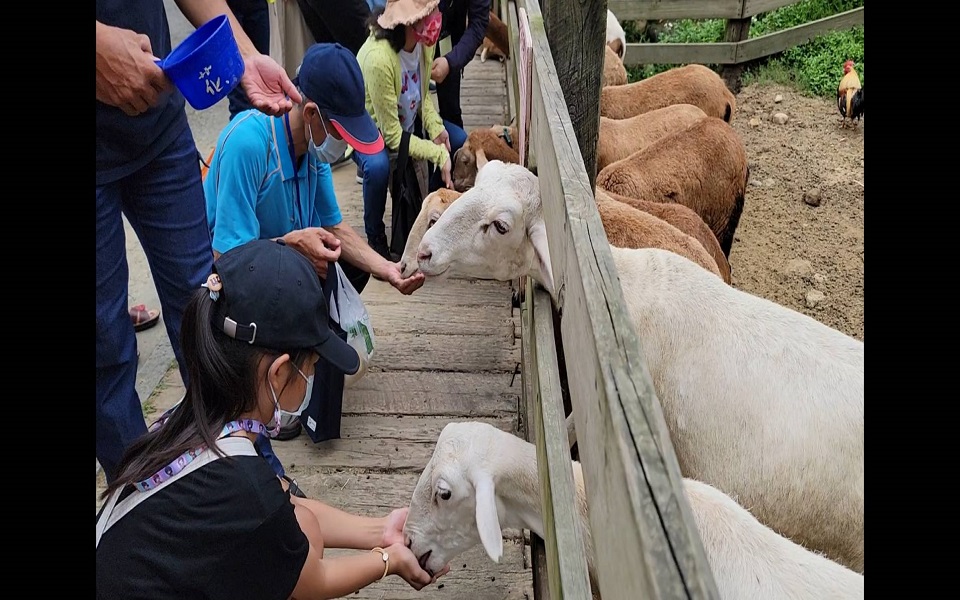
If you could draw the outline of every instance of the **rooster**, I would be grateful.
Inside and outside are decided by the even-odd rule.
[[[837,90],[838,108],[842,117],[841,126],[846,127],[848,118],[853,127],[863,115],[864,109],[863,89],[857,73],[854,68],[854,61],[848,59],[843,66],[844,75],[841,80]]]

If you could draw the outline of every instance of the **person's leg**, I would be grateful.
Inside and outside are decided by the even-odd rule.
[[[301,10],[308,27],[314,35],[317,42],[338,43],[347,48],[356,56],[369,34],[366,23],[371,13],[367,0],[298,0]]]
[[[213,257],[196,147],[190,130],[187,126],[178,138],[153,161],[123,183],[123,211],[140,240],[154,279],[163,312],[163,318],[171,345],[179,365],[184,384],[189,383],[180,343],[180,330],[183,313],[189,300],[212,271]]]
[[[466,132],[459,126],[449,121],[444,120],[444,126],[448,134],[451,147],[450,152],[451,162],[455,154],[464,144],[467,138]],[[431,172],[429,184],[431,192],[443,187],[443,181],[440,169],[435,169]]]
[[[139,398],[136,391],[137,355],[134,327],[128,312],[128,270],[124,229],[121,214],[121,185],[117,183],[96,188],[97,220],[96,233],[96,457],[103,469],[109,484],[115,479],[117,467],[125,449],[147,430]]]
[[[270,43],[270,27],[267,0],[227,0],[228,5],[240,24],[243,30],[251,40],[257,50],[262,54],[269,55]],[[232,119],[239,112],[253,108],[242,86],[238,85],[228,96],[229,110],[229,118]]]
[[[390,170],[390,163],[388,151],[385,147],[381,152],[374,155],[357,155],[363,174],[364,228],[368,242],[372,247],[383,255],[382,250],[387,251],[387,247],[384,218]],[[382,245],[379,250],[377,244]]]
[[[437,97],[440,117],[447,121],[456,124],[458,127],[463,128],[463,122],[460,101],[461,72],[457,70],[451,70],[443,82],[437,84]]]

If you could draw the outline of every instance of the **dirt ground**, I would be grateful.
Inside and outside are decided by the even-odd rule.
[[[856,129],[840,129],[838,108],[832,100],[805,97],[793,90],[775,85],[756,84],[742,88],[732,123],[744,141],[750,164],[750,178],[743,211],[730,258],[735,287],[795,309],[863,341],[864,335],[864,117]]]

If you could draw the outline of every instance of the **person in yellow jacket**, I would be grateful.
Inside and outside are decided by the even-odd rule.
[[[372,13],[370,23],[371,34],[361,48],[357,57],[364,78],[366,108],[380,130],[385,144],[384,150],[377,154],[365,156],[354,153],[353,157],[362,172],[365,232],[370,246],[389,259],[389,254],[384,221],[391,155],[396,156],[404,130],[410,133],[409,155],[412,159],[429,161],[436,169],[430,181],[431,191],[443,186],[452,188],[452,155],[466,142],[466,133],[462,128],[441,118],[431,100],[428,87],[435,46],[440,34],[442,16],[438,8],[439,0],[388,0],[383,8],[378,8]]]

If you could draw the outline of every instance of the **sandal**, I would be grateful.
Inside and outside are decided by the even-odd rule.
[[[159,321],[160,315],[160,311],[156,309],[147,309],[144,303],[130,308],[128,312],[134,326],[135,332],[140,332],[148,329],[156,325]]]

